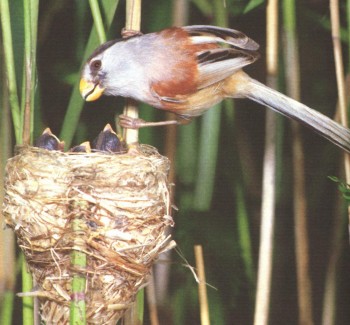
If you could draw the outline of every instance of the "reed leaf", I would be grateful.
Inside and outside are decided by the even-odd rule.
[[[84,104],[84,102],[80,94],[78,82],[77,82],[74,87],[70,98],[60,134],[60,139],[64,139],[66,147],[70,147],[75,133]],[[118,6],[119,1],[111,0],[104,0],[101,4],[102,9],[105,14],[105,23],[108,28],[111,26],[115,12]],[[92,52],[99,44],[99,39],[97,31],[97,27],[93,26],[88,39],[84,54],[82,61],[82,64],[84,64],[86,60]]]

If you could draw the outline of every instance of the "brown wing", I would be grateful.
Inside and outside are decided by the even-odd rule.
[[[180,28],[170,28],[159,32],[163,43],[164,49],[168,48],[168,53],[172,53],[173,57],[166,59],[169,61],[168,68],[164,73],[161,81],[155,81],[152,85],[153,92],[158,95],[158,99],[167,98],[163,101],[177,101],[176,97],[181,97],[185,95],[190,95],[201,89],[216,83],[226,78],[245,66],[255,61],[260,56],[256,51],[259,45],[239,31],[219,27],[209,26],[187,26]],[[231,46],[229,47],[224,47],[223,43]]]
[[[240,70],[245,66],[251,64],[259,58],[259,54],[256,51],[240,50],[233,48],[220,48],[206,51],[197,54],[198,64],[198,83],[197,85],[198,89],[202,89],[218,82],[232,75],[236,72]]]
[[[208,26],[197,25],[184,27],[184,29],[189,33],[192,43],[197,45],[205,43],[213,43],[217,44],[217,48],[197,53],[198,69],[198,82],[197,87],[200,89],[207,87],[224,79],[233,74],[237,71],[257,60],[259,56],[258,50],[259,46],[256,42],[248,37],[243,33],[237,30],[213,26]]]
[[[161,44],[158,44],[161,55],[159,58],[162,62],[155,62],[155,66],[154,69],[157,69],[157,65],[162,67],[163,71],[157,71],[157,75],[159,75],[159,79],[153,81],[152,86],[153,91],[160,97],[173,98],[177,96],[192,94],[198,89],[198,73],[197,54],[202,51],[219,47],[213,43],[193,44],[186,30],[182,28],[173,27],[164,30],[157,33],[160,37],[157,38]],[[168,55],[170,52],[171,56]]]

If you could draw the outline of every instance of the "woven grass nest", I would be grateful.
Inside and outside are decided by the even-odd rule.
[[[19,245],[23,252],[30,270],[37,284],[37,289],[34,293],[40,299],[42,320],[47,324],[68,324],[70,303],[72,296],[72,277],[79,274],[86,278],[85,296],[87,324],[115,324],[134,300],[138,290],[145,285],[152,266],[159,254],[175,246],[166,229],[174,224],[170,214],[169,187],[167,176],[170,162],[153,148],[148,146],[140,146],[137,151],[123,154],[83,153],[69,153],[26,146],[18,149],[18,153],[8,161],[3,212],[6,222],[16,233]],[[72,265],[71,258],[72,251],[85,253],[88,264],[83,268]]]

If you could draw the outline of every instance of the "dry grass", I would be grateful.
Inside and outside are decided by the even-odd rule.
[[[170,213],[169,185],[167,179],[169,163],[165,157],[160,156],[156,150],[148,146],[142,146],[137,149],[122,155],[97,153],[87,154],[66,153],[55,151],[49,151],[32,147],[20,147],[17,155],[8,161],[4,205],[4,214],[7,225],[14,229],[17,236],[19,245],[24,253],[30,270],[38,286],[37,290],[30,294],[40,298],[42,318],[48,323],[63,324],[69,321],[69,305],[72,298],[71,284],[72,276],[77,274],[85,276],[87,285],[84,296],[87,307],[87,323],[92,324],[115,324],[134,299],[139,288],[145,285],[152,265],[160,254],[175,245],[166,234],[167,227],[174,225]],[[78,269],[71,266],[70,255],[73,250],[85,252],[88,261],[86,268]],[[79,230],[73,230],[72,220],[79,221]]]

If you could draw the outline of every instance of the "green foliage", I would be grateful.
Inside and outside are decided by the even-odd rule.
[[[262,5],[265,1],[263,0],[250,0],[246,7],[245,8],[243,13],[245,14],[253,10]]]
[[[346,202],[350,203],[350,185],[345,183],[346,182],[342,181],[338,178],[334,176],[329,176],[329,180],[330,179],[334,182],[338,184],[338,188]]]

